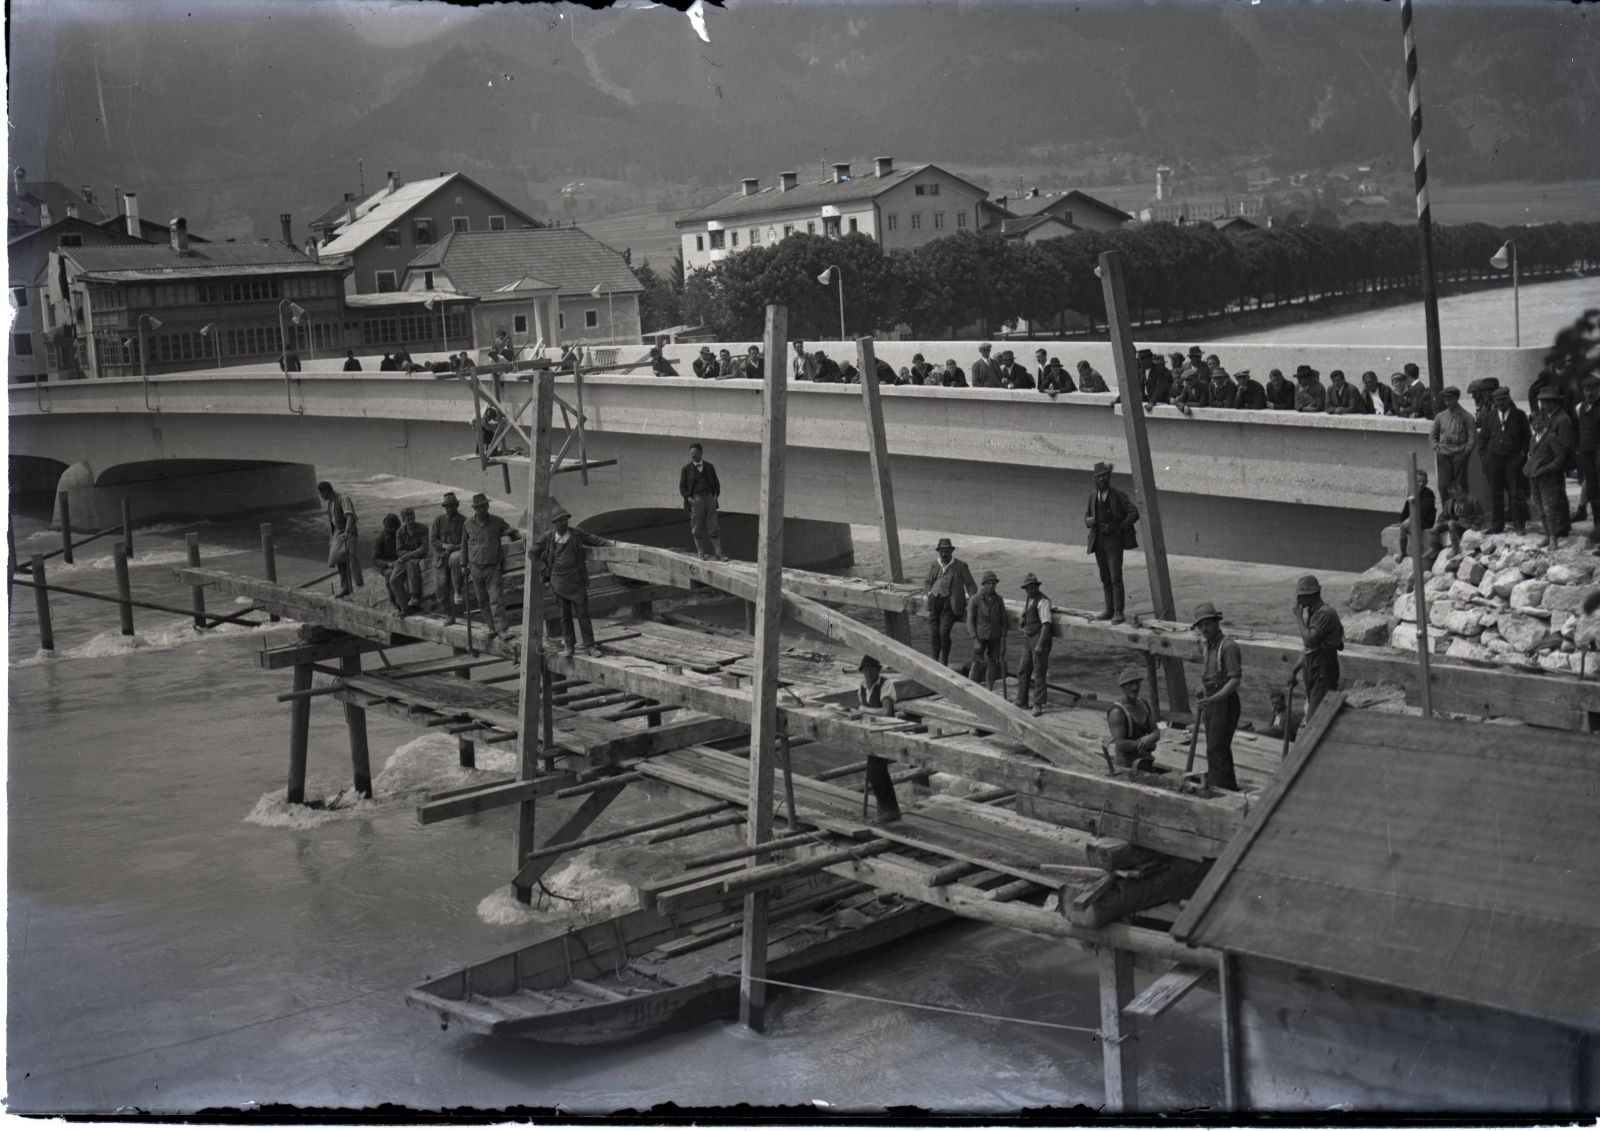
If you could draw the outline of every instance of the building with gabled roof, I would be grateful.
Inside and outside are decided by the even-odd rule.
[[[106,219],[106,213],[94,200],[91,188],[85,185],[81,191],[74,191],[59,181],[29,181],[25,169],[18,167],[13,171],[8,200],[8,241],[33,230],[50,226],[63,219],[76,218],[98,223]]]
[[[461,172],[447,172],[435,177],[404,184],[397,172],[390,172],[383,187],[360,199],[350,196],[311,223],[312,230],[319,233],[318,256],[325,262],[341,262],[349,268],[347,285],[352,293],[378,293],[400,289],[408,263],[421,251],[431,246],[448,234],[462,232],[496,232],[541,227],[536,219]]]
[[[1011,216],[1022,219],[1049,215],[1072,231],[1086,230],[1103,231],[1115,229],[1133,218],[1129,213],[1079,190],[1068,190],[1061,192],[1042,192],[1035,188],[1016,198],[998,198],[995,202]]]
[[[931,163],[896,168],[891,157],[877,157],[870,174],[853,175],[851,163],[834,163],[830,176],[804,183],[794,171],[781,172],[776,186],[762,187],[758,178],[745,178],[740,190],[682,216],[676,223],[682,235],[682,255],[686,272],[700,269],[740,250],[777,242],[789,235],[803,233],[834,237],[860,233],[878,241],[886,251],[910,250],[936,238],[981,228],[980,206],[989,195],[978,186]]]
[[[60,248],[91,248],[99,245],[134,244],[142,241],[121,230],[109,229],[86,218],[75,216],[57,220],[45,227],[27,230],[9,240],[7,246],[8,275],[13,313],[8,349],[8,376],[11,381],[36,381],[48,374],[50,346],[45,332],[56,330],[45,318],[43,272],[52,252]]]
[[[473,296],[479,301],[473,310],[474,337],[479,344],[488,345],[503,328],[518,346],[544,341],[548,346],[583,339],[595,344],[638,343],[641,333],[638,304],[643,288],[621,254],[577,227],[559,227],[486,232],[451,233],[408,263],[403,289],[409,292],[444,292]]]

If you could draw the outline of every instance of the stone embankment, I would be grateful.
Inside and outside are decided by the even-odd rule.
[[[1584,614],[1583,607],[1600,603],[1600,562],[1579,539],[1570,539],[1556,552],[1539,548],[1539,535],[1488,534],[1468,530],[1459,548],[1443,550],[1425,575],[1424,588],[1431,653],[1453,660],[1600,678],[1600,609]],[[1396,563],[1391,555],[1367,571],[1351,591],[1347,635],[1352,642],[1387,643],[1398,650],[1415,651],[1419,630],[1411,560]]]

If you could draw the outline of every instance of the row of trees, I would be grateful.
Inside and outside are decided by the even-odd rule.
[[[1094,271],[1100,252],[1116,249],[1124,257],[1130,310],[1139,323],[1164,323],[1334,295],[1375,294],[1417,288],[1420,257],[1416,227],[1389,223],[1363,223],[1340,227],[1312,225],[1225,234],[1209,225],[1147,224],[1026,244],[991,234],[963,233],[935,240],[912,252],[889,254],[865,234],[833,238],[801,234],[730,256],[680,282],[642,267],[646,325],[705,324],[724,340],[759,337],[768,303],[787,306],[791,337],[831,339],[839,333],[838,283],[819,284],[817,277],[834,264],[843,272],[846,326],[851,335],[906,323],[916,337],[956,337],[964,327],[987,333],[1018,321],[1065,331],[1071,312],[1093,325],[1105,319],[1102,289]],[[1462,282],[1497,275],[1488,260],[1507,239],[1514,239],[1523,276],[1555,273],[1600,265],[1600,222],[1498,228],[1483,224],[1434,227],[1435,270],[1441,282]]]

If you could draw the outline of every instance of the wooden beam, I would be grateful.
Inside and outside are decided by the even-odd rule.
[[[338,634],[329,639],[299,642],[275,648],[264,648],[256,654],[258,667],[268,670],[277,670],[344,656],[378,651],[380,648],[397,646],[392,638],[382,643],[361,637]]]
[[[518,683],[519,710],[518,747],[519,779],[526,781],[538,777],[544,714],[548,709],[543,617],[544,599],[541,565],[533,553],[536,539],[546,525],[550,473],[551,421],[554,392],[552,375],[547,369],[536,376],[529,451],[528,530],[523,552],[524,592],[521,631],[521,659]],[[531,903],[533,878],[523,879],[524,864],[535,846],[535,799],[519,802],[514,833],[514,895],[520,902]]]
[[[860,383],[868,431],[868,454],[880,519],[880,529],[889,577],[892,582],[904,583],[904,575],[882,405],[878,383],[874,342],[870,336],[858,339]],[[903,612],[886,612],[885,617],[888,634],[903,644],[911,644],[909,620]]]
[[[1202,986],[1216,985],[1217,969],[1213,966],[1197,966],[1175,963],[1168,971],[1153,982],[1123,1009],[1124,1015],[1147,1020],[1158,1018],[1174,1006],[1191,991]]]
[[[1121,254],[1113,250],[1099,255],[1099,266],[1114,363],[1118,374],[1121,409],[1135,489],[1144,523],[1143,546],[1155,615],[1163,619],[1175,620],[1176,612],[1168,567],[1161,508],[1145,423],[1142,390],[1123,281]],[[1189,712],[1185,675],[1181,663],[1166,662],[1169,709],[1177,714]]]
[[[354,789],[361,797],[372,798],[372,785],[365,709],[346,699],[343,703],[350,749]],[[346,676],[359,676],[362,668],[361,655],[355,654],[340,658],[340,670]]]
[[[628,838],[697,819],[724,808],[724,804],[718,804],[633,824],[608,832],[550,847],[559,849],[558,854],[568,852]],[[517,882],[532,883],[545,869],[543,862],[546,852],[541,847],[517,873]]]
[[[308,757],[310,704],[309,698],[303,696],[292,701],[290,712],[289,766],[286,793],[286,804],[303,804]],[[295,664],[293,679],[294,691],[307,692],[312,688],[313,670],[309,661]]]
[[[783,570],[787,386],[786,362],[787,310],[782,305],[769,305],[766,310],[764,409],[761,456],[757,572],[754,600],[755,671],[751,695],[747,846],[758,846],[772,839],[775,758],[779,734],[777,713],[779,630],[783,608],[782,579]],[[754,1032],[764,1032],[770,891],[761,887],[745,895],[741,957],[740,1021]],[[750,856],[749,870],[758,872],[770,857],[766,852]]]
[[[444,797],[434,797],[417,807],[418,824],[426,825],[473,814],[550,795],[577,782],[577,775],[569,772],[542,776],[528,781],[517,780],[496,782]]]
[[[538,882],[563,854],[576,850],[585,843],[578,838],[626,788],[626,783],[618,784],[613,783],[591,793],[582,802],[530,857],[521,863],[515,880],[515,884],[530,886]]]
[[[1204,873],[1204,865],[1184,860],[1171,860],[1157,866],[1152,874],[1140,877],[1126,877],[1111,873],[1105,873],[1111,881],[1106,888],[1080,904],[1076,900],[1066,908],[1068,916],[1083,926],[1101,926],[1154,906],[1184,898],[1193,893]]]
[[[1218,972],[1221,1021],[1221,1039],[1223,1058],[1223,1109],[1229,1112],[1241,1111],[1248,1102],[1241,1047],[1242,1031],[1239,1014],[1240,1002],[1238,979],[1238,960],[1236,956],[1223,953],[1218,964]]]
[[[1103,1054],[1105,1110],[1114,1113],[1130,1113],[1138,1110],[1137,1083],[1136,1029],[1133,1020],[1123,1012],[1132,998],[1134,985],[1132,956],[1129,951],[1116,947],[1102,948],[1098,955],[1101,1017],[1100,1032]]]

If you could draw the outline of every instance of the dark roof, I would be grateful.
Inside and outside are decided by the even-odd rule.
[[[1600,1030],[1600,763],[1594,735],[1342,709],[1342,700],[1331,697],[1173,928],[1190,942],[1587,1029]]]
[[[79,193],[56,181],[23,181],[21,196],[16,193],[14,180],[8,187],[8,220],[10,224],[32,227],[40,226],[40,204],[48,204],[52,223],[66,217],[68,204],[76,205],[79,218],[98,223],[106,218],[106,214],[97,204],[86,202]]]
[[[193,247],[189,255],[180,255],[167,243],[66,248],[61,251],[83,271],[101,276],[135,273],[141,276],[184,274],[215,274],[243,268],[268,268],[270,273],[343,270],[310,260],[299,251],[271,243],[207,243]],[[260,269],[239,272],[259,275]]]
[[[168,242],[170,234],[169,225],[154,222],[140,217],[139,226],[142,239],[152,242]],[[126,233],[127,213],[120,213],[116,217],[101,222],[98,226],[104,229]],[[212,241],[191,232],[190,237],[191,243],[208,243]]]
[[[881,178],[872,173],[865,173],[842,182],[835,182],[831,176],[825,180],[798,183],[793,189],[783,193],[775,182],[748,196],[735,192],[685,215],[676,222],[680,225],[691,222],[730,218],[787,209],[846,203],[873,198],[925,171],[934,170],[965,184],[972,184],[930,163],[893,168],[887,176]]]
[[[349,199],[344,199],[311,221],[307,226],[310,230],[317,231],[326,228],[334,228],[347,219],[348,210],[361,204],[365,198],[353,193]]]
[[[1075,231],[1079,230],[1076,225],[1070,224],[1056,216],[1042,212],[1034,215],[1017,218],[1011,216],[985,226],[985,231],[996,231],[1007,236],[1019,236],[1046,224],[1055,223]]]
[[[53,233],[58,234],[70,229],[78,229],[91,234],[101,231],[116,231],[123,241],[130,243],[143,242],[127,235],[125,230],[118,230],[78,217],[69,217],[54,221],[48,227],[31,229],[12,236],[8,239],[8,246],[13,247],[33,239],[46,238]]]
[[[410,260],[408,270],[442,269],[458,293],[487,295],[529,277],[556,285],[559,295],[589,294],[596,286],[610,287],[616,295],[644,290],[620,253],[580,229],[567,227],[480,232],[451,233]]]
[[[1133,218],[1129,214],[1109,204],[1079,190],[1071,190],[1059,193],[1042,193],[1037,196],[1024,196],[1008,200],[1004,207],[1016,217],[1034,215],[1058,205],[1076,200],[1116,216],[1125,221]]]

